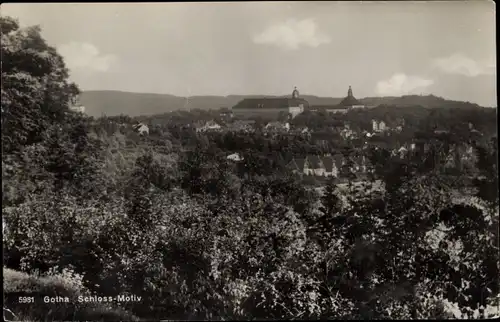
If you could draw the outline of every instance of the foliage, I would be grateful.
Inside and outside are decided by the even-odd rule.
[[[478,189],[477,196],[491,203],[493,207],[498,206],[498,143],[496,137],[485,145],[477,145],[476,149],[478,157],[478,163],[479,175],[475,181],[475,184]]]
[[[61,57],[53,47],[49,46],[41,36],[39,27],[20,28],[18,22],[9,17],[0,17],[1,36],[2,74],[1,100],[2,110],[2,144],[4,153],[9,153],[22,145],[41,141],[40,136],[46,126],[52,122],[61,122],[68,110],[67,105],[74,95],[78,95],[78,88],[73,84],[68,82],[68,72]]]

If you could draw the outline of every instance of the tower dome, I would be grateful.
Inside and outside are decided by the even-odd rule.
[[[353,96],[353,92],[351,86],[349,86],[348,93],[346,97],[341,101],[340,106],[346,106],[344,107],[353,106],[361,106],[361,103]]]
[[[297,87],[294,87],[294,91],[292,93],[292,98],[299,98],[299,90],[298,92]]]

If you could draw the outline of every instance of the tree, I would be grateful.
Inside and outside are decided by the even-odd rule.
[[[491,141],[483,145],[478,144],[475,147],[478,159],[476,165],[479,171],[479,176],[474,181],[475,186],[478,190],[477,195],[478,197],[487,201],[492,204],[493,207],[498,206],[498,143],[495,137]]]
[[[322,212],[327,216],[332,216],[338,213],[341,209],[341,199],[340,199],[337,191],[336,180],[333,176],[328,180],[323,196],[321,197],[322,207]]]
[[[68,111],[68,102],[79,92],[77,86],[68,81],[68,73],[62,57],[41,36],[39,27],[20,28],[17,21],[9,17],[0,17],[1,38],[2,74],[2,92],[1,96],[2,114],[2,145],[5,153],[9,153],[20,148],[21,146],[41,141],[41,134],[51,123],[62,120]]]
[[[179,163],[179,167],[181,178],[181,187],[193,194],[203,195],[208,194],[220,198],[225,198],[238,195],[239,180],[234,176],[230,167],[226,159],[221,156],[218,152],[212,149],[203,150],[199,148],[192,151],[186,152],[182,157]]]

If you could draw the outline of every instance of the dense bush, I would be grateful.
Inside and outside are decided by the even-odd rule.
[[[132,311],[144,317],[157,318],[163,317],[205,319],[231,318],[240,319],[252,318],[388,317],[395,318],[428,317],[427,294],[439,302],[445,300],[473,309],[488,304],[489,295],[498,292],[494,283],[498,273],[494,239],[487,234],[494,224],[492,211],[478,199],[470,201],[464,206],[457,205],[452,196],[428,188],[440,186],[430,178],[414,178],[379,199],[368,196],[352,198],[348,208],[330,206],[327,217],[319,219],[312,209],[305,209],[304,216],[292,211],[293,200],[286,200],[293,192],[285,185],[263,192],[264,186],[272,187],[272,182],[247,183],[255,188],[242,190],[237,199],[217,200],[189,196],[177,189],[165,191],[154,186],[147,177],[129,183],[131,191],[126,199],[117,196],[112,202],[84,208],[68,197],[61,199],[45,196],[14,208],[5,208],[4,213],[9,229],[6,254],[12,268],[15,255],[20,259],[19,270],[47,270],[51,267],[73,265],[84,277],[89,288],[102,294],[136,294],[144,297],[147,302],[128,306]],[[437,239],[447,241],[455,252],[446,251]],[[138,162],[136,167],[155,167],[149,162]]]

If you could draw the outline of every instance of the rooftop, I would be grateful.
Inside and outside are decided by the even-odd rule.
[[[302,104],[305,106],[309,105],[306,100],[299,98],[248,98],[241,101],[232,108],[235,109],[257,109],[261,108],[270,109],[287,109],[290,107],[295,107],[300,105],[298,104]]]
[[[349,86],[348,93],[347,97],[346,97],[340,102],[339,106],[344,106],[344,107],[356,105],[362,105],[353,95],[352,89],[351,86]]]
[[[302,104],[304,107],[308,107],[309,105],[307,101],[299,97],[299,93],[296,87],[295,87],[292,93],[291,97],[274,97],[252,98],[248,98],[244,99],[234,106],[233,105],[233,109],[257,109],[261,108],[270,109],[287,109],[290,107],[297,107]]]
[[[312,108],[319,109],[333,110],[337,110],[346,109],[347,107],[348,106],[332,105],[313,105]]]

